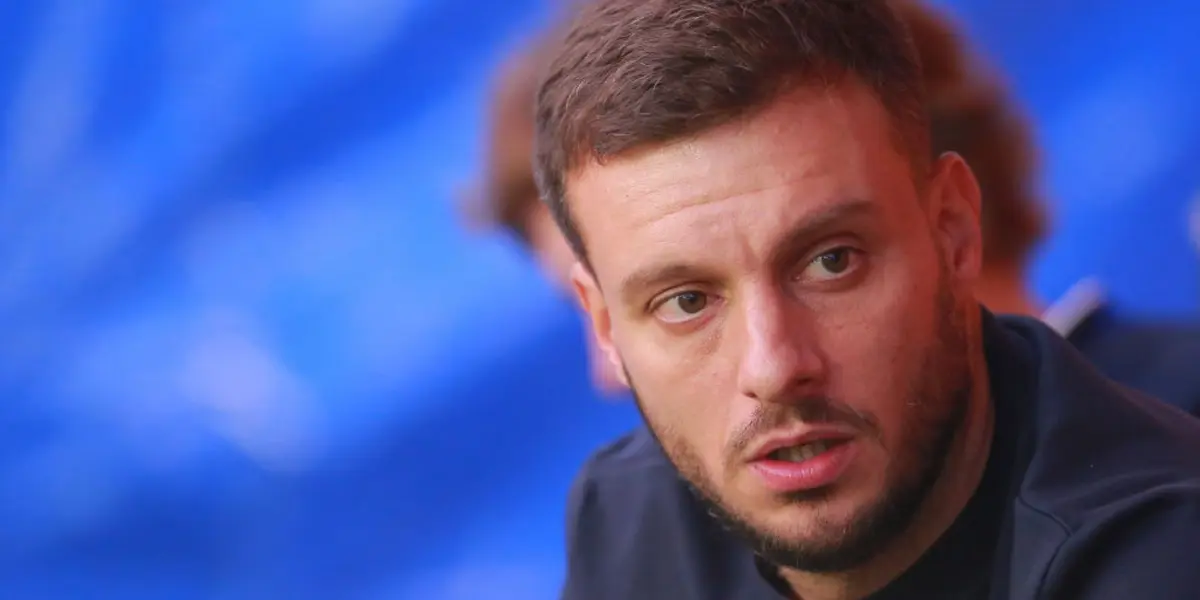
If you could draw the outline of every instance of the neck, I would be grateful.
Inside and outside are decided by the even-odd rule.
[[[992,442],[994,419],[986,360],[984,353],[981,317],[977,310],[971,310],[968,320],[969,339],[973,340],[970,369],[973,383],[967,413],[944,466],[943,473],[907,530],[887,549],[868,564],[849,572],[830,574],[817,574],[784,569],[781,574],[799,599],[806,600],[851,600],[860,599],[878,591],[897,578],[916,563],[950,527],[965,508],[979,485],[986,468]]]
[[[1040,318],[1044,308],[1026,286],[1023,269],[1015,267],[989,267],[976,283],[975,291],[977,299],[990,310],[996,313],[1022,315]]]

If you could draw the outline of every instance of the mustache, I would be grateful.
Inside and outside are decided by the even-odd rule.
[[[803,423],[811,425],[840,425],[849,427],[873,437],[878,437],[880,430],[877,419],[871,414],[859,411],[846,404],[824,396],[813,396],[786,403],[760,404],[750,418],[732,436],[730,444],[731,457],[743,455],[757,439],[772,432],[797,423]]]

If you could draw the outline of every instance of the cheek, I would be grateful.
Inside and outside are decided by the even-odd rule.
[[[719,354],[707,350],[707,344],[698,338],[683,337],[666,340],[657,335],[626,335],[619,340],[629,373],[640,398],[647,418],[665,444],[682,444],[711,471],[724,459],[724,449],[738,410],[737,396],[731,386],[732,376]]]
[[[857,409],[875,415],[886,439],[892,438],[903,425],[906,404],[921,372],[925,357],[937,340],[935,323],[938,294],[936,279],[902,262],[878,266],[859,288],[830,300],[821,308],[826,325],[823,347],[828,356],[832,395]]]

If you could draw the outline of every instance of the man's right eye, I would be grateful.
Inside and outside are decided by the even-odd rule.
[[[709,305],[709,298],[707,294],[695,291],[683,291],[669,297],[655,308],[655,315],[661,320],[668,323],[680,323],[696,318]]]

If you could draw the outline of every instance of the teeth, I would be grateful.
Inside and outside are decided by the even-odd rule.
[[[794,462],[802,462],[810,459],[824,452],[828,449],[827,443],[823,441],[816,441],[805,445],[786,448],[778,451],[779,458],[785,461]]]

